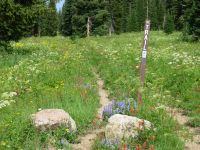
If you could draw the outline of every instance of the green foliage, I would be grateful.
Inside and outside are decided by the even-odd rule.
[[[123,1],[119,0],[109,0],[108,11],[111,16],[110,18],[113,25],[113,27],[116,34],[117,32],[117,34],[122,32],[123,27],[122,26],[122,17],[126,17],[124,16],[123,15],[123,6],[122,8],[123,4],[122,6]]]
[[[19,4],[15,4],[12,0],[2,0],[0,3],[0,40],[3,41],[18,40],[24,35],[25,31],[27,31],[26,27],[29,25],[31,25],[27,22],[29,18],[30,20],[30,16],[27,16],[28,10],[28,8],[24,7]],[[23,18],[28,17],[27,21]]]
[[[157,30],[159,25],[158,25],[158,9],[157,11],[158,7],[156,6],[160,3],[156,3],[159,2],[154,0],[149,0],[149,17],[151,21],[151,29],[153,30]],[[159,15],[163,15],[161,14],[159,14]]]
[[[164,26],[164,32],[167,34],[171,34],[174,30],[174,23],[173,18],[170,14],[169,12],[166,16],[166,18]]]
[[[70,1],[65,1],[64,7],[63,8],[61,24],[61,32],[62,34],[67,36],[72,35],[77,35],[82,37],[86,36],[86,30],[87,30],[86,26],[88,18],[89,16],[91,19],[91,35],[104,35],[109,32],[108,31],[108,12],[106,9],[106,1],[98,0],[91,0],[93,1],[87,0],[79,0],[75,2],[76,1],[68,0]]]
[[[45,11],[42,16],[41,18],[39,15],[40,23],[39,28],[40,28],[39,30],[41,31],[38,31],[42,33],[39,33],[43,36],[55,36],[57,35],[58,27],[58,18],[56,10],[56,6],[54,5],[56,5],[55,0],[50,0],[46,10]]]
[[[46,147],[49,143],[58,148],[63,148],[59,141],[64,138],[72,142],[76,142],[76,135],[66,133],[66,129],[62,128],[55,131],[51,131],[39,133],[34,129],[29,120],[31,114],[35,113],[38,109],[53,108],[60,108],[66,110],[76,122],[78,127],[78,135],[90,126],[93,119],[95,118],[96,110],[99,105],[95,78],[91,70],[95,67],[104,80],[106,88],[109,90],[110,97],[119,100],[129,97],[136,97],[139,85],[138,74],[138,65],[140,62],[141,52],[137,50],[141,48],[141,39],[144,33],[133,33],[131,34],[123,34],[119,36],[107,37],[97,37],[85,38],[73,41],[62,37],[46,38],[29,38],[16,43],[12,41],[11,45],[17,53],[2,55],[0,53],[0,69],[1,73],[0,78],[0,95],[2,101],[2,94],[6,92],[17,92],[18,94],[7,100],[11,104],[5,106],[0,109],[0,149],[40,149]],[[183,150],[184,144],[178,137],[177,131],[182,131],[180,126],[168,115],[161,104],[175,106],[184,109],[191,118],[189,125],[194,126],[199,126],[199,85],[199,67],[200,54],[198,50],[199,43],[186,43],[176,39],[180,33],[175,33],[167,36],[161,32],[151,32],[150,49],[155,49],[148,54],[148,70],[146,74],[145,86],[143,92],[144,105],[137,110],[136,116],[151,121],[155,130],[147,134],[144,132],[140,135],[138,140],[134,141],[135,144],[142,144],[148,137],[155,136],[155,140],[151,144],[155,145],[155,149],[166,150],[175,148],[178,150]],[[110,149],[101,145],[99,140],[97,148]]]
[[[65,1],[62,11],[60,23],[60,30],[62,35],[67,36],[71,36],[72,34],[72,24],[73,8],[73,0],[69,0]]]
[[[129,2],[129,13],[127,19],[127,31],[129,32],[134,31],[138,31],[138,25],[137,18],[136,9],[136,5],[135,1],[131,1],[133,2]]]
[[[175,29],[180,31],[181,30],[183,29],[184,23],[184,17],[183,19],[185,2],[184,0],[175,0],[174,3],[174,7],[173,5],[174,10],[175,14],[174,12],[174,17]]]
[[[144,25],[146,17],[146,16],[145,1],[143,0],[136,0],[136,9],[137,23],[138,27],[137,28],[138,31],[143,31],[144,29]]]
[[[147,65],[146,82],[143,91],[143,99],[144,104],[136,115],[137,117],[146,119],[152,122],[156,128],[155,132],[150,135],[155,135],[155,140],[153,143],[156,149],[165,150],[174,149],[175,146],[177,149],[182,150],[184,146],[180,139],[178,139],[177,131],[184,132],[171,117],[167,115],[163,105],[168,105],[184,109],[191,118],[191,125],[195,126],[199,126],[199,103],[200,105],[199,96],[200,98],[199,92],[193,90],[199,87],[200,83],[198,79],[200,74],[199,67],[200,63],[199,62],[200,57],[198,49],[200,43],[188,43],[182,42],[176,37],[180,36],[180,33],[175,33],[167,36],[161,32],[151,32],[150,48],[155,50],[148,53]],[[106,87],[109,91],[111,99],[123,99],[129,97],[137,98],[137,91],[139,83],[138,78],[139,66],[141,55],[140,51],[137,50],[141,48],[140,41],[144,33],[132,33],[130,34],[124,34],[120,36],[113,36],[110,40],[110,37],[100,38],[95,38],[88,40],[82,40],[82,50],[87,57],[91,59],[91,63],[96,66],[99,72],[105,81]],[[101,145],[101,138],[96,142],[95,149],[110,149]],[[87,42],[88,47],[83,46]],[[137,144],[142,144],[138,142]]]
[[[31,126],[30,115],[38,111],[38,109],[53,108],[58,108],[63,109],[69,113],[75,121],[78,129],[77,134],[82,133],[90,124],[94,118],[96,113],[96,110],[99,105],[98,97],[96,89],[96,83],[95,78],[91,71],[91,66],[83,56],[76,48],[72,41],[58,37],[50,38],[46,37],[38,38],[32,37],[19,42],[12,42],[11,45],[15,53],[2,55],[0,52],[0,73],[1,71],[0,80],[0,85],[1,87],[0,92],[0,150],[9,149],[28,149],[32,150],[44,148],[50,143],[54,146],[61,147],[60,140],[64,138],[73,143],[77,136],[73,134],[66,133],[66,128],[61,128],[57,131],[51,131],[40,133]],[[2,98],[2,94],[11,91],[19,94],[7,99]],[[28,49],[30,51],[25,53]]]
[[[186,5],[187,7],[185,11],[185,26],[184,33],[185,39],[189,40],[190,41],[198,41],[200,38],[200,15],[199,17],[200,11],[200,1],[198,0],[194,0],[192,1],[187,1]]]
[[[30,36],[33,29],[37,21],[38,16],[41,15],[45,2],[42,0],[32,0],[28,1],[18,0],[12,1],[14,0],[2,0],[0,3],[0,46],[5,48],[3,49],[7,51],[8,51],[9,42],[13,40],[14,41],[16,41],[25,36]]]
[[[180,33],[175,33],[167,36],[161,32],[151,32],[151,37],[149,45],[150,46],[150,50],[148,54],[146,78],[145,86],[142,90],[143,92],[143,105],[136,114],[137,117],[146,119],[153,123],[155,131],[149,135],[156,137],[154,143],[148,143],[154,145],[155,149],[162,150],[169,150],[173,149],[182,150],[184,147],[184,142],[182,142],[177,133],[185,134],[181,127],[169,116],[165,110],[165,106],[168,105],[181,108],[188,112],[188,116],[195,119],[191,123],[197,126],[199,121],[199,103],[200,105],[198,90],[194,96],[194,87],[198,88],[200,84],[198,79],[200,74],[199,69],[199,61],[200,57],[198,49],[199,43],[187,43],[183,42],[179,39]],[[129,34],[123,34],[119,36],[84,39],[80,40],[80,47],[85,55],[97,69],[99,73],[105,81],[105,86],[109,91],[111,99],[124,100],[122,99],[133,97],[137,100],[137,92],[139,85],[139,66],[141,58],[141,52],[137,50],[141,48],[141,38],[143,37],[143,33],[131,33]],[[101,138],[96,141],[95,149],[111,149],[102,144],[102,140]],[[142,144],[143,135],[141,139],[135,142],[134,146]],[[87,47],[83,46],[87,43]],[[196,124],[193,123],[197,120]],[[155,51],[151,51],[152,48]]]
[[[165,13],[164,15],[165,10],[164,5],[165,7],[163,0],[156,0],[157,12],[157,21],[158,25],[157,28],[158,30],[162,30],[163,29],[163,25],[164,17]]]
[[[129,14],[127,26],[127,31],[129,32],[134,31],[138,31],[138,26],[136,12],[135,8],[132,8],[131,13],[132,14]]]

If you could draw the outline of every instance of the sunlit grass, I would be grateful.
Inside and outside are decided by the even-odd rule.
[[[16,92],[17,96],[7,99],[15,101],[8,106],[0,108],[0,149],[35,149],[45,147],[49,141],[59,147],[59,140],[64,134],[61,129],[58,135],[54,133],[39,133],[35,131],[30,122],[30,114],[37,112],[38,109],[53,108],[61,108],[68,112],[76,122],[78,126],[78,135],[89,127],[96,114],[96,110],[99,105],[99,99],[97,93],[96,80],[92,72],[92,68],[96,68],[98,72],[105,81],[105,85],[110,94],[110,99],[121,100],[128,98],[137,98],[137,93],[139,86],[139,70],[143,33],[127,33],[129,34],[116,35],[109,37],[93,37],[82,39],[71,39],[60,37],[28,38],[16,43],[11,43],[16,53],[10,54],[0,54],[0,72],[0,96],[6,92]],[[200,70],[200,50],[199,52],[200,43],[187,43],[180,40],[180,33],[175,33],[171,35],[167,36],[161,32],[151,32],[150,37],[145,83],[143,90],[143,105],[135,116],[151,121],[154,125],[155,130],[151,134],[157,138],[152,143],[156,150],[182,150],[184,145],[178,136],[178,131],[182,130],[181,126],[166,113],[160,105],[168,105],[184,109],[187,115],[191,118],[190,125],[195,126],[200,126],[200,120],[199,116],[200,108],[200,97],[199,93],[200,81]],[[97,141],[94,149],[107,149]]]

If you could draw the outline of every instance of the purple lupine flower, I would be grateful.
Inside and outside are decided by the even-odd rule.
[[[124,101],[120,101],[122,102],[118,102],[118,107],[122,109],[124,109],[126,104],[125,103]]]
[[[109,106],[104,107],[103,114],[108,116],[109,118],[112,114],[113,110],[112,109],[112,105],[107,105]]]

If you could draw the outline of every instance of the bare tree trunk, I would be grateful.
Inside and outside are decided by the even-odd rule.
[[[166,18],[166,14],[164,15],[163,24],[163,30],[165,28]]]
[[[90,17],[88,17],[87,26],[87,37],[90,37],[90,33],[91,23]]]

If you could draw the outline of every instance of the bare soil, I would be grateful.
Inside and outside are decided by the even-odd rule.
[[[192,136],[192,139],[191,140],[187,140],[183,138],[182,138],[185,142],[185,149],[183,150],[200,150],[200,129],[199,127],[195,128],[188,126],[186,126],[187,121],[188,123],[189,117],[185,115],[184,115],[183,111],[178,109],[166,107],[167,112],[175,119],[176,119],[179,124],[182,125],[187,128]]]
[[[91,150],[92,146],[92,145],[94,141],[97,137],[99,135],[103,133],[104,132],[104,128],[99,128],[101,129],[93,129],[92,131],[92,129],[86,133],[86,134],[79,137],[80,143],[76,144],[73,144],[72,147],[74,150]],[[109,100],[107,91],[104,88],[104,81],[100,78],[98,74],[94,73],[97,79],[98,91],[98,92],[100,99],[100,103],[101,107],[98,109],[96,119],[97,117],[99,121],[102,121],[103,111],[104,107],[110,103],[112,102]]]

